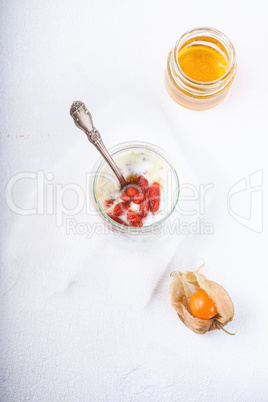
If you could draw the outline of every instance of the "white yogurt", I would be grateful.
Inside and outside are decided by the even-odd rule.
[[[174,196],[173,192],[176,191],[176,184],[174,175],[169,164],[162,157],[147,149],[135,150],[131,151],[127,150],[121,152],[113,156],[124,177],[126,178],[130,175],[135,175],[144,176],[148,181],[150,186],[153,182],[157,182],[160,184],[161,192],[160,203],[158,211],[153,215],[150,210],[146,218],[142,218],[143,226],[148,226],[161,220],[171,210],[174,200]],[[103,210],[108,214],[113,214],[114,206],[118,203],[123,201],[119,198],[122,193],[118,181],[108,165],[106,163],[100,174],[97,184],[97,193],[100,204]],[[139,213],[139,204],[131,203],[130,209],[135,212]],[[110,199],[115,199],[115,201],[112,205],[107,207],[105,201]],[[125,212],[119,217],[127,224],[126,212]]]

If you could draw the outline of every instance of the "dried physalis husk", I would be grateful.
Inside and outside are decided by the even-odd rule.
[[[230,297],[223,287],[216,283],[208,280],[205,276],[199,273],[200,269],[205,265],[203,265],[194,272],[188,271],[183,273],[176,271],[172,273],[173,279],[170,288],[171,303],[182,321],[188,327],[193,331],[199,334],[203,334],[209,331],[217,329],[222,329],[230,335],[235,335],[230,333],[223,328],[226,324],[232,320],[234,315],[234,308]],[[214,317],[208,320],[197,318],[192,315],[190,308],[190,301],[192,294],[198,291],[199,289],[203,289],[214,302],[215,302],[218,314]]]

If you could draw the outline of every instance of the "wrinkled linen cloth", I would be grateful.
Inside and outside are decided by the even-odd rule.
[[[74,133],[74,146],[53,167],[49,166],[45,172],[39,172],[41,184],[35,184],[29,196],[29,204],[40,211],[30,216],[17,216],[11,234],[5,241],[5,252],[8,265],[5,274],[4,288],[8,290],[18,279],[27,285],[51,294],[58,292],[64,292],[77,281],[81,282],[90,302],[109,302],[132,305],[137,308],[143,308],[150,299],[154,289],[180,245],[183,235],[176,230],[171,236],[161,238],[158,242],[152,241],[148,243],[137,242],[130,247],[119,241],[109,241],[109,235],[98,234],[95,225],[98,217],[91,204],[89,204],[90,214],[86,207],[76,211],[77,201],[73,186],[82,193],[87,205],[90,190],[86,184],[86,175],[91,172],[92,166],[99,156],[97,150],[87,140],[85,134],[74,126],[67,110],[65,119],[70,119],[70,128]],[[178,174],[181,187],[186,183],[197,186],[197,181],[182,154],[174,132],[170,128],[162,112],[155,106],[150,106],[139,101],[136,102],[136,110],[129,111],[125,106],[129,100],[124,97],[118,97],[107,105],[98,115],[98,121],[93,117],[94,125],[98,128],[107,147],[129,140],[146,141],[158,145],[171,155]],[[170,220],[178,219],[179,213],[177,208]],[[148,116],[144,120],[143,112]],[[179,207],[183,201],[179,201]]]

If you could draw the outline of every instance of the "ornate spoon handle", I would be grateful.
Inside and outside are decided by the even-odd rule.
[[[90,113],[87,109],[84,103],[80,101],[74,101],[70,109],[70,114],[74,120],[77,127],[84,131],[88,139],[98,150],[114,172],[120,183],[121,189],[126,185],[126,181],[115,162],[111,156],[103,143],[101,136],[97,129],[94,127],[92,117]]]

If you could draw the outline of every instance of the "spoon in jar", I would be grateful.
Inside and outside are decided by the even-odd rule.
[[[79,101],[74,101],[70,109],[70,114],[74,121],[76,126],[83,131],[84,131],[88,139],[97,149],[103,157],[110,167],[116,176],[119,181],[121,190],[127,183],[111,155],[110,155],[108,151],[103,143],[102,139],[98,130],[94,127],[92,117],[90,113],[83,102]]]

